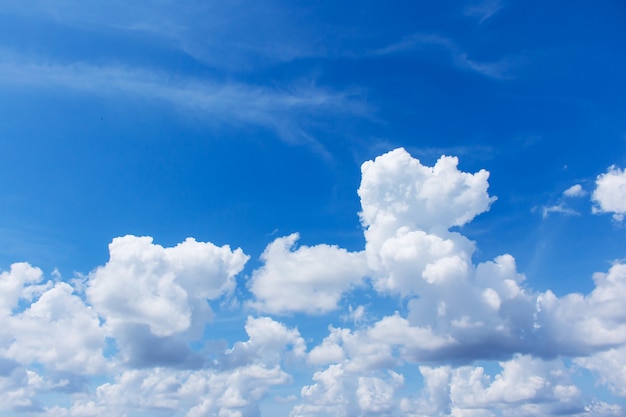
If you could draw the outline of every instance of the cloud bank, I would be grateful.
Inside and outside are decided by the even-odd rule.
[[[135,415],[156,413],[191,416],[257,416],[279,386],[295,394],[288,397],[291,416],[358,416],[381,415],[434,416],[623,416],[622,405],[587,396],[575,377],[577,372],[589,372],[616,397],[625,397],[626,341],[626,264],[615,262],[607,271],[593,275],[594,289],[587,294],[570,293],[560,297],[551,292],[530,289],[512,254],[502,254],[487,262],[474,262],[476,243],[461,234],[462,226],[489,209],[496,199],[488,194],[488,171],[469,173],[459,170],[457,158],[443,156],[430,168],[400,148],[363,163],[359,192],[365,248],[354,253],[334,245],[297,246],[298,233],[278,238],[268,244],[257,267],[242,277],[249,258],[241,249],[188,239],[172,248],[156,245],[150,237],[125,236],[112,239],[109,262],[74,280],[46,279],[41,269],[19,262],[0,275],[0,409],[44,416]],[[236,298],[248,316],[243,327],[247,340],[222,341],[211,332],[213,316],[221,314],[220,305]],[[593,196],[597,212],[610,212],[621,219],[626,209],[620,205],[619,191],[625,175],[613,166],[598,178]],[[285,323],[294,314],[307,315],[328,330],[314,336]],[[369,292],[371,301],[354,306],[346,301],[356,290]],[[378,308],[377,303],[391,299],[406,307],[403,312]],[[331,316],[343,311],[355,317],[353,324],[338,324]],[[566,197],[581,197],[582,188],[573,186],[564,193]],[[422,384],[411,382],[418,375]]]

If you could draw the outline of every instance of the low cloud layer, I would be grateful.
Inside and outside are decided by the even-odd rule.
[[[589,372],[616,397],[625,397],[626,341],[626,264],[616,262],[606,271],[593,275],[594,289],[587,294],[570,293],[563,296],[530,288],[513,255],[504,253],[486,262],[474,262],[477,244],[457,231],[497,201],[488,192],[488,171],[460,172],[457,158],[443,156],[430,168],[401,148],[364,163],[359,192],[365,247],[356,253],[330,244],[298,246],[298,233],[278,238],[268,244],[256,269],[244,273],[249,257],[242,250],[189,239],[171,248],[159,246],[149,237],[123,236],[110,242],[108,263],[75,280],[47,279],[39,268],[19,262],[0,274],[0,409],[44,416],[134,415],[161,412],[167,415],[206,416],[256,416],[278,387],[294,393],[287,397],[291,417],[395,415],[420,416],[622,416],[622,406],[585,395],[575,373]],[[619,200],[624,171],[614,167],[598,178],[592,198],[598,212],[610,212],[620,221],[626,208]],[[224,304],[243,309],[247,320],[234,323],[247,338],[226,342],[211,332],[213,318]],[[325,324],[315,331],[286,324],[295,313]],[[406,307],[402,312],[378,308],[391,299]],[[581,186],[566,190],[566,197],[583,197]],[[338,324],[334,315],[354,317],[354,322]],[[368,293],[368,298],[349,298],[359,291]]]

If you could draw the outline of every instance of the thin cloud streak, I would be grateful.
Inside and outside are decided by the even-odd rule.
[[[118,66],[108,66],[100,67],[81,63],[65,65],[14,62],[0,62],[0,84],[48,89],[62,88],[105,97],[127,95],[138,99],[164,103],[180,110],[191,111],[207,119],[209,123],[232,125],[243,123],[273,130],[282,140],[295,143],[316,141],[307,131],[306,126],[311,116],[366,116],[370,110],[365,102],[355,93],[334,91],[302,83],[283,89],[233,82],[219,83],[198,78],[176,77],[164,73]]]
[[[503,7],[502,2],[498,0],[486,0],[479,3],[466,6],[464,14],[469,17],[477,18],[479,24],[483,24],[498,13]]]
[[[415,33],[415,34],[408,36],[398,42],[374,51],[373,55],[383,56],[413,51],[427,47],[436,47],[444,50],[448,52],[451,62],[456,68],[477,73],[490,78],[501,80],[514,78],[513,70],[517,64],[517,59],[508,57],[492,62],[482,62],[470,59],[467,53],[454,41],[446,37],[436,34]]]
[[[138,33],[149,38],[157,39],[162,43],[187,54],[199,61],[214,68],[240,73],[278,62],[287,62],[300,57],[319,55],[319,50],[311,40],[315,38],[315,29],[307,29],[311,17],[299,12],[297,8],[287,8],[283,5],[248,1],[234,3],[224,2],[204,2],[195,0],[184,2],[149,0],[139,6],[132,3],[119,1],[104,1],[84,2],[73,0],[51,3],[36,0],[37,7],[15,3],[0,5],[0,11],[24,18],[42,20],[83,31],[108,34],[115,33]]]

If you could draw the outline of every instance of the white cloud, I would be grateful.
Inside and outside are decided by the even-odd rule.
[[[511,360],[500,362],[501,372],[493,376],[487,374],[484,368],[479,366],[465,366],[454,368],[448,366],[436,367],[420,366],[419,369],[424,379],[424,389],[417,399],[404,398],[400,403],[403,414],[413,416],[533,416],[537,415],[618,416],[621,411],[620,406],[595,403],[585,404],[581,391],[572,382],[571,373],[560,360],[547,361],[522,355],[516,355]]]
[[[334,364],[323,370],[316,372],[313,376],[314,383],[303,387],[301,392],[302,402],[294,407],[290,413],[290,417],[339,416],[347,417],[355,415],[368,416],[390,415],[397,406],[395,397],[395,393],[404,384],[404,376],[392,371],[379,373],[360,374],[349,370],[342,364]]]
[[[259,416],[258,403],[273,386],[288,383],[291,377],[280,367],[288,351],[299,357],[303,356],[305,348],[304,342],[296,329],[289,329],[282,324],[266,317],[254,318],[248,317],[245,329],[249,337],[248,341],[235,343],[233,347],[223,352],[211,367],[195,370],[182,370],[162,366],[124,370],[116,375],[114,381],[104,383],[97,387],[93,396],[77,395],[74,403],[69,408],[55,407],[46,414],[52,416],[109,415],[124,415],[128,409],[150,413],[164,412],[173,413],[185,409],[187,416]]]
[[[110,258],[106,265],[98,268],[90,274],[87,291],[88,299],[113,329],[124,324],[147,325],[155,336],[167,336],[188,330],[196,318],[203,324],[206,318],[192,317],[196,314],[207,314],[206,300],[213,300],[232,291],[235,286],[234,276],[242,270],[249,257],[240,249],[232,251],[228,245],[218,247],[210,243],[197,242],[190,238],[175,247],[167,248],[153,244],[151,237],[128,236],[115,238],[109,246]]]
[[[395,406],[394,396],[396,388],[402,385],[404,378],[400,375],[390,371],[391,381],[389,382],[377,377],[359,377],[356,394],[359,407],[364,414],[379,415],[389,413]]]
[[[464,13],[466,16],[473,17],[478,19],[480,24],[484,23],[496,14],[502,9],[503,5],[501,0],[485,0],[466,6]]]
[[[481,75],[495,79],[510,79],[513,75],[513,68],[514,70],[522,59],[509,57],[490,62],[481,62],[470,58],[467,53],[462,50],[457,43],[447,37],[436,34],[415,33],[414,35],[407,36],[400,41],[378,50],[373,53],[376,55],[383,55],[394,54],[407,51],[414,51],[421,47],[437,47],[447,51],[452,65],[461,70],[466,71],[472,71]],[[490,10],[486,8],[479,11],[485,15],[489,14]],[[494,9],[492,14],[496,12]]]
[[[563,194],[566,197],[574,198],[578,197],[582,197],[586,195],[587,194],[580,184],[575,184],[564,191]]]
[[[39,292],[43,291],[50,286],[46,284],[43,286],[34,284],[40,283],[43,278],[43,274],[41,269],[33,267],[26,262],[12,264],[9,271],[2,272],[0,275],[0,315],[9,315],[13,309],[16,308],[20,299],[25,299],[29,301]]]
[[[93,309],[85,305],[80,298],[73,294],[73,290],[67,283],[58,283],[53,287],[45,292],[23,312],[5,319],[5,327],[0,332],[5,339],[12,334],[12,340],[0,351],[1,355],[26,365],[35,362],[43,364],[50,369],[91,374],[103,371],[105,366],[103,351],[105,344],[105,334]]]
[[[399,148],[378,157],[373,161],[367,161],[361,166],[362,180],[358,192],[361,199],[362,209],[361,217],[365,227],[371,228],[381,223],[397,227],[408,226],[413,229],[426,230],[437,227],[446,228],[465,225],[479,214],[488,210],[490,205],[495,199],[487,194],[489,172],[482,170],[472,175],[458,170],[458,161],[456,157],[442,156],[433,167],[422,165],[419,160],[413,158],[406,150]]]
[[[328,326],[328,333],[307,352],[308,335],[269,317],[248,317],[244,326],[248,340],[210,341],[202,336],[212,312],[209,303],[238,293],[235,279],[249,259],[242,250],[189,239],[173,248],[155,245],[150,237],[125,236],[112,240],[109,261],[81,280],[63,281],[57,272],[53,281],[46,281],[41,270],[23,262],[0,275],[0,407],[11,411],[22,409],[51,417],[186,412],[188,416],[259,416],[259,403],[278,385],[302,381],[303,373],[310,370],[312,380],[301,387],[299,402],[292,408],[291,417],[395,415],[420,416],[520,416],[543,415],[619,416],[624,412],[619,405],[596,401],[575,384],[571,374],[579,366],[587,369],[616,396],[624,396],[626,357],[626,264],[617,262],[605,273],[593,274],[594,289],[586,294],[570,293],[559,297],[549,290],[541,292],[530,289],[513,256],[506,254],[476,264],[473,259],[475,244],[450,227],[462,226],[490,207],[486,171],[471,174],[459,171],[455,158],[442,157],[433,168],[425,166],[402,150],[395,150],[363,165],[363,181],[359,190],[366,243],[365,252],[351,252],[332,245],[296,246],[298,234],[276,239],[264,250],[261,267],[253,271],[247,286],[254,297],[246,304],[264,312],[321,314],[339,308],[342,297],[364,290],[371,299],[348,300],[360,303],[333,317],[346,327]],[[405,390],[407,369],[419,370],[424,382],[422,391]],[[390,313],[375,305],[378,301],[391,302],[402,312]],[[39,402],[62,394],[65,402],[46,407]],[[475,361],[498,362],[501,370],[492,372]],[[281,397],[289,398],[294,391],[285,391]]]
[[[260,258],[265,262],[262,267],[254,271],[248,287],[257,300],[249,304],[260,311],[282,314],[293,312],[303,312],[315,314],[324,313],[336,309],[343,293],[360,284],[367,271],[364,254],[360,252],[354,253],[338,247],[329,245],[301,246],[294,250],[294,245],[299,237],[298,233],[289,236],[278,238],[267,247]]]
[[[580,213],[568,205],[567,199],[578,198],[585,196],[587,193],[582,188],[581,184],[575,184],[564,191],[561,197],[557,203],[550,205],[546,205],[541,207],[542,218],[546,219],[550,214],[560,214],[568,216],[580,215]],[[531,211],[535,211],[539,208],[534,206]]]
[[[3,272],[0,277],[0,314],[3,324],[0,328],[0,358],[6,358],[26,366],[34,362],[42,364],[52,370],[74,372],[78,374],[91,374],[105,370],[105,362],[103,351],[105,340],[105,334],[95,313],[91,307],[85,305],[70,285],[62,282],[41,282],[45,279],[41,270],[26,263],[12,264],[10,272]],[[18,308],[18,301],[26,302],[26,307]]]
[[[559,203],[551,206],[542,206],[542,216],[545,220],[548,216],[553,213],[557,213],[571,216],[580,214],[575,210],[567,206],[563,203]]]
[[[162,411],[173,413],[179,410],[187,410],[188,417],[214,415],[226,416],[230,415],[249,416],[258,415],[258,402],[272,386],[288,382],[288,375],[277,366],[269,368],[259,364],[252,364],[227,371],[202,370],[194,371],[180,371],[164,368],[156,368],[137,370],[128,370],[117,376],[114,382],[102,384],[97,388],[90,407],[94,410],[105,410],[112,414],[123,415],[126,410],[136,410],[151,413]],[[75,403],[66,413],[70,415],[76,415],[75,408],[90,403],[83,400]],[[61,410],[57,410],[58,415],[62,415]]]
[[[594,372],[599,377],[599,381],[609,387],[612,392],[622,397],[626,397],[626,346],[622,346],[597,353],[588,357],[577,358],[574,362]]]
[[[626,212],[626,171],[620,169],[613,165],[609,168],[607,172],[598,176],[596,180],[596,187],[592,195],[592,200],[595,204],[593,208],[593,213],[613,213],[613,218],[617,221],[622,221]]]
[[[343,361],[345,357],[345,353],[341,344],[343,339],[349,335],[350,331],[347,329],[340,329],[331,327],[329,329],[329,335],[323,340],[321,344],[315,347],[309,352],[308,357],[309,362],[316,365],[327,365],[333,363],[338,363]]]
[[[44,384],[40,375],[34,372],[15,365],[11,363],[11,369],[7,369],[8,373],[0,371],[0,411],[11,411],[36,412],[41,410],[41,406],[35,398],[36,393],[43,388]],[[0,366],[7,366],[0,362]]]
[[[572,293],[560,298],[556,297],[550,290],[537,297],[536,325],[538,328],[537,333],[544,338],[548,338],[545,349],[552,349],[556,354],[583,355],[626,343],[626,308],[622,301],[626,294],[626,264],[614,264],[607,273],[598,273],[594,275],[595,288],[590,294],[585,296],[580,294]]]
[[[539,412],[543,414],[553,414],[550,410],[551,403],[562,404],[576,399],[581,393],[567,381],[564,368],[558,363],[550,363],[524,356],[518,356],[511,360],[500,364],[503,371],[492,379],[486,375],[482,367],[463,367],[453,371],[451,377],[451,407],[459,410],[472,409],[480,408],[488,410],[494,404],[499,404],[501,408],[520,408]],[[559,387],[569,387],[570,389],[556,389]]]
[[[449,227],[465,225],[477,215],[487,210],[495,199],[487,194],[489,174],[484,169],[472,175],[457,169],[458,159],[451,157],[441,157],[433,167],[424,166],[402,149],[397,149],[362,165],[362,180],[358,192],[361,199],[361,221],[365,228],[366,252],[369,267],[375,271],[374,284],[381,291],[390,291],[406,295],[418,292],[426,285],[447,280],[462,280],[467,273],[474,244],[458,233],[448,232]]]
[[[300,358],[304,359],[306,349],[306,345],[304,339],[300,335],[297,329],[289,329],[281,323],[275,321],[268,317],[253,318],[249,316],[245,326],[245,330],[249,336],[249,340],[245,342],[236,342],[232,349],[226,352],[225,364],[229,365],[253,362],[265,364],[279,364],[283,358],[283,354],[287,347],[291,345],[291,352],[295,358]]]

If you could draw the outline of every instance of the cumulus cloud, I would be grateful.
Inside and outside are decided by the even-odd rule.
[[[287,351],[301,357],[306,348],[303,340],[296,329],[291,329],[267,317],[253,318],[249,316],[245,328],[249,338],[246,342],[238,342],[231,348],[221,353],[219,360],[202,369],[192,370],[182,370],[164,366],[157,366],[140,369],[126,369],[117,374],[113,381],[100,384],[91,398],[78,396],[74,403],[68,408],[56,407],[48,411],[49,416],[99,415],[124,415],[127,409],[155,414],[159,412],[174,413],[179,410],[186,410],[186,416],[259,416],[258,404],[272,386],[289,383],[291,377],[280,367]]]
[[[24,262],[12,264],[9,271],[5,271],[0,274],[0,314],[6,315],[11,313],[14,308],[16,308],[20,299],[31,301],[36,294],[42,292],[49,287],[49,284],[35,285],[42,281],[43,277],[43,272],[38,268],[32,266]]]
[[[314,373],[312,384],[303,387],[301,393],[303,401],[292,409],[290,417],[338,416],[350,416],[354,415],[369,416],[391,415],[396,406],[395,392],[403,386],[404,380],[403,376],[393,371],[374,373],[359,374],[349,370],[342,364],[334,364],[325,369]]]
[[[449,366],[437,367],[420,366],[419,370],[424,379],[424,388],[418,398],[405,398],[399,401],[404,415],[415,416],[485,416],[586,415],[617,416],[622,411],[619,406],[596,403],[585,404],[582,393],[572,382],[571,373],[560,360],[546,361],[522,355],[517,355],[510,360],[498,363],[502,371],[494,376],[488,374],[482,366],[466,366],[455,368]]]
[[[107,264],[94,270],[90,275],[86,292],[89,300],[112,328],[127,324],[146,325],[155,336],[167,336],[188,330],[191,326],[196,314],[208,314],[206,300],[214,300],[232,291],[235,286],[234,276],[242,270],[249,257],[240,249],[233,250],[227,245],[218,247],[208,242],[198,242],[190,238],[175,247],[167,248],[153,244],[151,237],[129,236],[114,239],[109,246],[110,258]]]
[[[41,270],[26,263],[12,264],[10,272],[0,273],[0,288],[4,290],[0,298],[0,314],[3,324],[0,329],[0,357],[24,365],[37,362],[53,370],[92,374],[103,370],[105,366],[103,351],[105,343],[105,333],[101,328],[96,312],[90,307],[85,305],[69,284],[61,282],[42,282],[44,278]],[[27,307],[19,309],[17,304],[20,300],[27,303]]]
[[[378,157],[373,161],[367,161],[361,166],[362,180],[358,192],[361,199],[362,209],[361,216],[365,227],[371,227],[381,222],[389,226],[412,226],[416,228],[426,229],[437,226],[448,228],[454,226],[461,226],[472,220],[475,216],[487,210],[495,198],[487,195],[489,173],[483,169],[473,175],[458,170],[458,158],[454,157],[442,156],[433,167],[422,165],[419,160],[413,158],[406,150],[399,148]]]
[[[482,170],[474,174],[465,173],[458,170],[458,159],[453,157],[441,157],[433,167],[425,166],[403,149],[397,149],[362,165],[362,180],[358,192],[361,199],[361,221],[365,229],[366,253],[369,267],[376,272],[374,282],[377,289],[406,295],[418,292],[425,285],[449,279],[454,280],[461,279],[466,275],[474,245],[461,234],[447,230],[454,226],[462,226],[487,209],[495,199],[487,194],[489,172]]]
[[[596,187],[592,195],[592,200],[594,204],[593,213],[613,213],[613,218],[617,221],[621,222],[626,212],[626,171],[614,166],[609,167],[607,172],[596,177]]]
[[[109,261],[80,280],[64,281],[57,273],[48,281],[41,270],[24,262],[0,273],[0,409],[50,416],[122,415],[183,412],[188,416],[259,416],[261,403],[278,386],[293,385],[280,396],[287,399],[299,392],[291,417],[396,415],[419,416],[532,416],[539,415],[622,416],[622,407],[584,395],[571,373],[584,367],[615,395],[625,397],[626,341],[626,263],[616,261],[607,272],[593,274],[594,288],[588,293],[561,294],[530,289],[513,256],[507,253],[479,263],[473,260],[477,245],[462,234],[462,226],[489,209],[495,199],[488,194],[488,174],[484,169],[473,174],[459,171],[457,158],[443,157],[429,168],[400,148],[363,164],[360,190],[365,249],[354,253],[333,245],[297,246],[298,234],[277,238],[266,247],[259,267],[252,271],[246,284],[250,292],[241,304],[251,312],[278,314],[304,313],[329,326],[322,334],[282,323],[271,317],[249,315],[243,325],[247,340],[214,341],[205,332],[217,300],[245,293],[234,289],[249,257],[241,250],[188,239],[172,248],[154,244],[151,237],[123,236],[111,241]],[[624,173],[613,168],[598,178],[595,201],[600,205],[605,194]],[[571,186],[563,196],[578,197],[583,189]],[[359,291],[370,297],[340,302]],[[43,404],[63,394],[63,403]],[[344,306],[346,310],[334,316],[323,316]],[[417,374],[424,386],[412,382]],[[385,310],[391,304],[397,312]]]
[[[233,364],[239,364],[251,362],[270,363],[277,364],[284,358],[280,355],[290,346],[293,357],[303,359],[306,351],[306,345],[304,340],[300,335],[297,329],[288,329],[285,325],[267,317],[254,318],[249,315],[245,327],[246,332],[249,336],[249,340],[245,342],[236,342],[232,349],[228,350],[223,365],[233,366]]]
[[[316,314],[323,313],[336,309],[343,293],[351,288],[360,284],[367,271],[364,254],[360,252],[353,253],[339,247],[327,245],[301,246],[293,250],[299,235],[293,234],[286,237],[278,238],[267,247],[260,258],[265,262],[262,267],[254,271],[248,287],[257,299],[249,304],[260,311],[278,314],[293,312],[303,312]]]
[[[609,387],[612,392],[622,397],[626,397],[626,346],[622,346],[597,353],[587,357],[576,358],[575,362],[579,365],[592,371],[599,377],[599,381]]]

